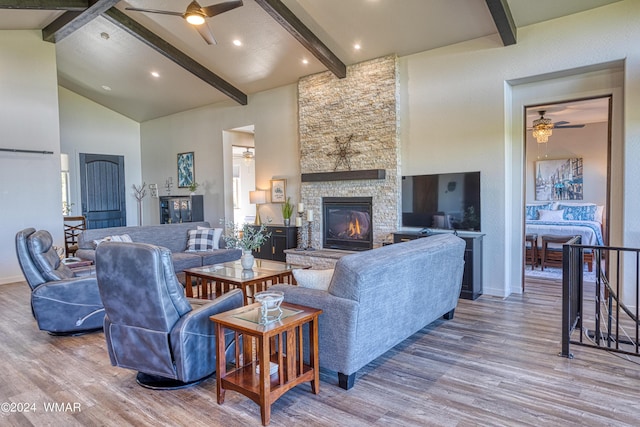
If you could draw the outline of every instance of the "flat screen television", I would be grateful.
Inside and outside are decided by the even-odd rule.
[[[465,172],[461,173],[402,176],[402,226],[407,227],[418,227],[434,229],[463,230],[480,231],[481,221],[480,198],[480,172]]]

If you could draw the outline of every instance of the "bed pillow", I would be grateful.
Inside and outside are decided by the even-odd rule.
[[[334,271],[334,269],[317,270],[307,269],[294,269],[292,272],[298,286],[302,287],[327,291],[331,282]]]
[[[585,221],[595,221],[595,216],[597,208],[597,205],[559,205],[559,209],[564,210],[564,220]]]
[[[535,220],[539,219],[539,214],[537,213],[541,210],[550,210],[551,208],[551,204],[542,204],[538,205],[534,204],[528,204],[525,206],[526,210],[526,219],[529,220]]]
[[[200,226],[197,226],[197,230],[213,230],[213,249],[220,249],[219,246],[220,237],[221,237],[223,230],[222,228],[212,228]]]
[[[603,220],[604,210],[604,206],[602,205],[598,205],[596,206],[595,221],[596,221],[602,224]]]
[[[214,229],[203,229],[201,230],[188,230],[188,238],[186,252],[212,251],[214,248],[213,240],[214,241]]]
[[[546,221],[562,221],[564,218],[564,210],[539,210],[538,212],[539,216],[539,220]]]

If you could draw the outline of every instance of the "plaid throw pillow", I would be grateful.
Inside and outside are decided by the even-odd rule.
[[[207,229],[205,230],[188,230],[188,239],[186,252],[209,251],[214,249],[214,229]]]

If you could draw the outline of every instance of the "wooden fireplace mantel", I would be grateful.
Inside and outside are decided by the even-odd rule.
[[[384,179],[386,178],[386,169],[370,169],[368,170],[340,171],[311,173],[303,173],[301,176],[301,182],[318,182],[327,181],[350,180]]]

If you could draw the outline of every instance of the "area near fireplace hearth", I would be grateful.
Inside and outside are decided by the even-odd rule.
[[[348,67],[346,79],[339,79],[327,72],[314,75],[301,79],[298,85],[299,99],[300,165],[302,175],[328,172],[355,171],[351,174],[325,174],[326,179],[307,181],[301,180],[301,198],[306,209],[311,209],[315,213],[312,225],[311,244],[315,249],[328,248],[359,250],[380,246],[399,227],[400,195],[400,159],[398,115],[398,81],[397,58],[392,55]],[[365,216],[362,205],[355,209],[346,207],[333,211],[328,211],[322,200],[339,199],[344,201],[370,199],[370,210]],[[358,218],[359,233],[353,234],[354,223],[349,231],[349,219]],[[335,218],[326,218],[327,212],[336,212]],[[327,219],[335,229],[327,229]]]

